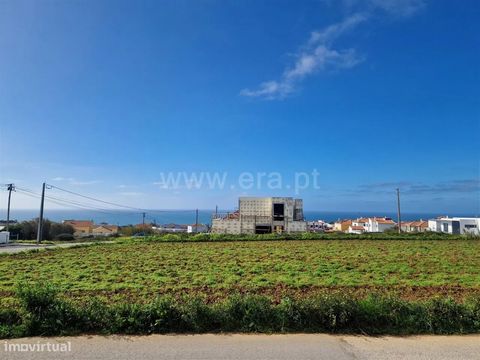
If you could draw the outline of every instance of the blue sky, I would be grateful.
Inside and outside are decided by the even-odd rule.
[[[84,194],[141,208],[233,208],[239,195],[287,195],[303,197],[307,210],[395,211],[394,188],[402,189],[404,211],[450,213],[480,213],[479,119],[480,115],[480,4],[476,1],[367,0],[269,1],[188,1],[4,1],[0,3],[0,183],[14,182],[18,186],[39,192],[43,181]],[[292,188],[270,189],[262,184],[246,190],[233,186],[241,173],[279,173],[287,185],[298,171],[309,173],[316,169],[319,173],[319,188],[307,187],[296,194]],[[174,188],[160,184],[162,175],[171,172],[229,174],[225,188],[179,186]],[[38,200],[16,193],[15,204],[18,208],[37,208]],[[0,197],[2,210],[6,201],[6,191]]]

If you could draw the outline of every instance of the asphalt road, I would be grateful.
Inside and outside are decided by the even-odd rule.
[[[441,360],[480,359],[480,335],[458,336],[375,337],[314,334],[270,335],[214,335],[176,335],[128,336],[91,336],[47,338],[24,338],[0,342],[0,359],[70,359],[81,360],[85,359],[124,360],[143,359],[147,360],[160,359],[185,359],[192,360],[221,359],[248,360],[253,359],[274,360],[334,359],[339,360],[386,359],[390,360],[401,359]],[[14,344],[44,345],[44,351],[6,351]],[[71,351],[61,352],[47,352],[46,343],[55,344],[63,344],[66,350],[70,345]]]
[[[51,244],[42,245],[28,244],[18,244],[13,243],[5,245],[2,244],[0,247],[0,253],[16,253],[20,252],[46,248],[66,248],[75,246],[80,245],[88,245],[94,242],[83,242],[77,243],[73,243]],[[104,241],[101,243],[112,243],[112,241]]]

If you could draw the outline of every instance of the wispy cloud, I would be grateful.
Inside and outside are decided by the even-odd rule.
[[[386,12],[391,15],[403,17],[407,17],[415,14],[426,6],[426,2],[423,0],[346,0],[352,3],[360,3],[365,2],[373,9],[381,10]]]
[[[257,89],[243,89],[240,94],[244,96],[253,97],[260,97],[271,100],[276,99],[282,99],[294,92],[298,83],[308,76],[322,70],[331,69],[344,69],[351,68],[363,61],[363,57],[357,54],[354,48],[338,50],[332,48],[333,41],[346,32],[354,28],[367,19],[366,15],[358,13],[351,16],[339,23],[331,25],[321,31],[313,31],[307,43],[302,47],[302,51],[295,55],[296,59],[294,65],[284,71],[280,80],[274,80],[261,83]]]
[[[296,60],[293,65],[286,68],[279,79],[262,82],[259,86],[253,89],[247,88],[240,91],[240,95],[248,97],[259,98],[270,100],[283,99],[295,92],[300,82],[309,76],[323,71],[343,69],[351,69],[365,60],[365,56],[358,54],[355,48],[338,49],[334,46],[337,39],[343,35],[350,32],[373,17],[376,12],[380,11],[389,15],[408,16],[418,11],[425,3],[421,0],[344,0],[350,9],[357,9],[354,13],[343,20],[326,27],[322,30],[312,32],[308,40],[294,56]]]
[[[127,196],[132,197],[141,196],[145,194],[141,192],[136,192],[132,191],[130,192],[119,192],[118,194],[122,196]]]
[[[377,194],[384,193],[393,193],[396,188],[400,188],[403,194],[419,195],[420,194],[428,194],[443,195],[455,193],[476,193],[480,192],[480,181],[477,179],[462,179],[456,180],[434,183],[435,184],[428,184],[416,182],[409,182],[405,181],[399,182],[391,182],[368,184],[361,185],[357,188],[360,192],[377,193]]]
[[[78,180],[72,177],[56,177],[52,178],[52,181],[59,182],[63,182],[67,183],[71,185],[77,186],[90,185],[101,183],[101,181],[99,180],[92,180],[84,181]]]
[[[58,182],[62,181],[66,181],[72,179],[70,178],[59,177],[55,177],[51,179],[54,181],[60,181]]]

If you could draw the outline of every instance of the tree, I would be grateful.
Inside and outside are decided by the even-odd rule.
[[[73,235],[74,233],[74,229],[71,225],[53,222],[50,226],[49,237],[51,239],[56,239],[58,235],[63,234],[68,234]]]

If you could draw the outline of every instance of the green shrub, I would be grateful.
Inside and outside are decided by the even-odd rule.
[[[396,232],[349,234],[340,232],[324,233],[317,233],[305,232],[303,233],[285,233],[279,234],[275,233],[265,234],[217,234],[199,233],[157,234],[138,240],[141,241],[164,241],[168,242],[191,241],[203,242],[214,241],[258,241],[299,240],[453,240],[463,240],[467,239],[474,240],[480,240],[479,235],[455,235],[433,232],[411,233],[403,233],[399,234]]]
[[[0,308],[0,338],[22,337],[25,332],[22,319],[22,315],[17,309],[12,309]]]
[[[193,241],[209,241],[211,236],[209,234],[203,233],[198,233],[190,237],[190,240]]]
[[[23,309],[26,313],[26,322],[28,335],[59,335],[71,333],[78,325],[78,316],[77,311],[81,310],[69,302],[58,298],[56,288],[49,284],[21,284],[17,289],[17,296]]]
[[[237,295],[230,298],[219,308],[224,312],[225,330],[230,331],[253,332],[269,332],[279,330],[277,313],[268,298],[261,296],[256,296],[250,295],[242,297]]]
[[[265,296],[251,295],[233,295],[217,303],[207,304],[203,298],[187,298],[175,299],[168,296],[160,297],[150,303],[117,303],[109,304],[94,298],[79,304],[59,297],[56,288],[48,284],[21,284],[16,290],[21,309],[0,309],[0,337],[40,336],[47,335],[68,335],[82,333],[96,333],[103,334],[116,333],[133,334],[203,332],[229,331],[234,332],[314,332],[368,334],[419,334],[423,333],[440,334],[459,334],[480,332],[480,297],[472,298],[464,303],[459,303],[449,299],[438,299],[422,302],[410,302],[391,297],[373,295],[363,300],[337,294],[296,299],[284,298],[277,304]]]
[[[67,241],[75,240],[75,237],[71,234],[65,233],[60,234],[56,235],[54,239],[56,240]]]

